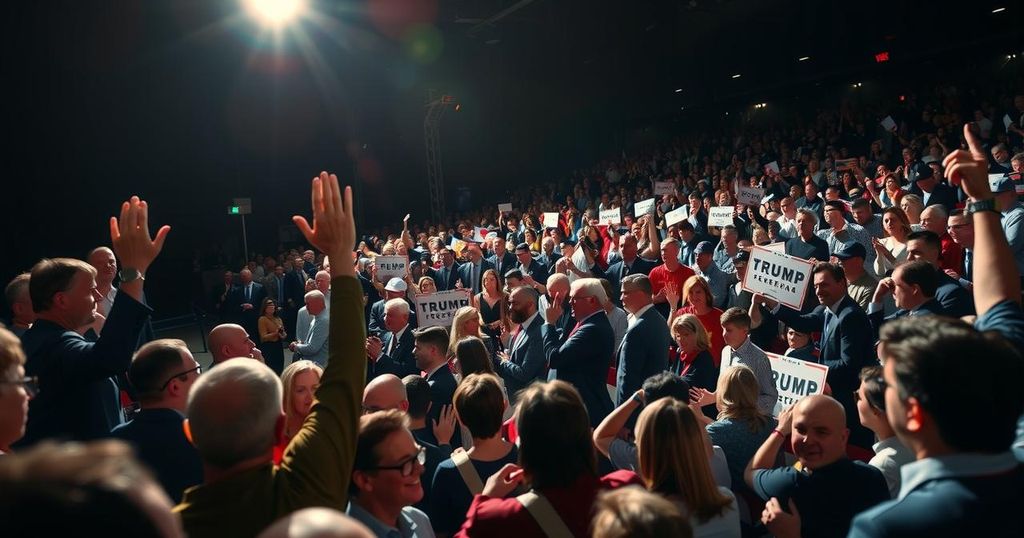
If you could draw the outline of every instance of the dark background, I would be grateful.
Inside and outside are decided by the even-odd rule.
[[[152,204],[151,223],[173,225],[168,245],[152,272],[172,276],[189,273],[193,251],[216,244],[240,251],[241,222],[225,213],[232,197],[252,197],[254,214],[247,219],[251,251],[271,251],[279,242],[278,232],[295,212],[308,212],[309,179],[323,168],[356,185],[363,229],[396,223],[408,211],[419,221],[429,214],[423,142],[424,103],[428,88],[454,94],[463,107],[444,116],[441,131],[445,177],[450,205],[455,187],[469,187],[477,206],[494,201],[520,181],[547,182],[646,139],[716,126],[730,109],[741,113],[756,102],[771,101],[773,114],[784,114],[785,104],[838,91],[861,79],[868,86],[966,72],[998,73],[1024,60],[1005,60],[1010,52],[1022,57],[1021,2],[840,2],[767,0],[631,1],[536,0],[310,1],[313,14],[282,32],[276,41],[243,12],[238,0],[75,0],[7,3],[3,9],[4,213],[3,283],[42,256],[83,256],[93,246],[109,243],[107,219],[127,196],[137,193]],[[180,309],[185,298],[151,283],[151,299],[161,311]],[[891,61],[877,65],[872,56],[889,50]],[[488,24],[485,20],[517,5],[514,11]]]

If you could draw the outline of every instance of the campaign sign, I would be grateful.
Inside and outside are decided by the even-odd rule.
[[[880,123],[884,130],[888,132],[896,131],[897,125],[894,119],[890,116],[886,116]]]
[[[796,309],[800,309],[811,281],[812,262],[787,255],[783,253],[758,246],[752,249],[745,278],[742,289],[775,299],[784,305]]]
[[[458,309],[465,306],[470,306],[471,298],[471,290],[465,289],[455,289],[428,294],[416,295],[414,298],[418,327],[435,326],[450,326],[453,318]]]
[[[771,353],[767,353],[778,393],[778,400],[773,411],[773,416],[778,416],[783,409],[792,405],[806,396],[823,393],[829,366]]]
[[[733,206],[719,206],[715,207],[711,207],[709,213],[708,226],[712,226],[721,227],[733,224],[733,214],[735,210]]]
[[[778,252],[785,253],[785,247],[786,245],[785,241],[776,241],[776,242],[760,245],[761,248]]]
[[[640,201],[634,203],[634,217],[639,218],[645,215],[655,213],[655,198],[650,198],[646,200]]]
[[[778,161],[772,161],[764,165],[764,170],[766,174],[772,173],[776,174],[780,173],[780,169]]]
[[[765,194],[765,189],[753,187],[744,186],[737,184],[736,198],[738,203],[749,206],[755,206],[760,205]]]
[[[498,209],[500,213],[509,213],[513,211],[513,207],[511,203],[501,203],[503,204],[498,204]]]
[[[670,195],[674,194],[675,190],[675,186],[674,182],[670,181],[655,181],[654,184],[654,195],[657,196],[666,195]]]
[[[665,214],[665,218],[667,226],[671,226],[688,218],[689,207],[684,205]]]
[[[489,232],[488,228],[478,227],[474,227],[474,231],[473,235],[469,240],[473,242],[481,243],[484,242]]]
[[[377,269],[377,276],[380,281],[386,283],[392,278],[403,278],[407,271],[408,267],[408,258],[405,256],[377,256],[374,261]]]
[[[858,162],[858,158],[848,158],[846,159],[836,159],[834,163],[836,171],[840,171],[853,170],[857,166]]]
[[[617,225],[621,223],[621,217],[620,208],[613,209],[603,210],[599,212],[599,224],[608,224]]]

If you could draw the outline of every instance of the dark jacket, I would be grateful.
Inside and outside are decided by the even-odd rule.
[[[616,385],[616,405],[621,405],[637,391],[648,377],[655,375],[668,369],[668,352],[671,340],[666,321],[652,306],[639,317],[627,330],[617,351],[618,367]]]
[[[613,351],[614,337],[612,328],[605,312],[599,311],[583,321],[576,331],[568,335],[564,343],[560,341],[560,337],[554,326],[546,323],[542,327],[545,353],[551,368],[557,370],[556,378],[570,383],[578,390],[587,409],[592,427],[596,427],[613,409],[613,404],[606,385],[608,370]]]
[[[157,480],[175,503],[180,502],[185,489],[203,483],[202,462],[197,450],[185,436],[183,426],[184,416],[176,410],[167,408],[143,409],[135,415],[132,421],[117,427],[110,433],[112,437],[123,440],[132,445],[138,458],[154,472]]]

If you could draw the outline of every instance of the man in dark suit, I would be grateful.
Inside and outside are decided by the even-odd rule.
[[[442,247],[438,252],[441,265],[438,269],[431,269],[427,272],[434,280],[438,291],[444,291],[456,288],[459,276],[459,264],[455,263],[454,256],[450,249],[446,247]]]
[[[517,263],[516,256],[506,249],[506,243],[505,239],[499,236],[494,238],[492,243],[493,253],[487,260],[496,270],[501,285],[504,285],[504,274],[509,270],[515,268]]]
[[[668,369],[668,351],[671,339],[665,319],[653,308],[651,284],[646,275],[634,274],[624,278],[621,285],[621,300],[625,308],[630,314],[629,325],[617,352],[616,405],[621,405],[637,391],[646,379]]]
[[[305,286],[306,276],[301,267],[301,263],[297,265],[286,260],[283,265],[285,273],[284,278],[285,302],[284,306],[285,312],[283,319],[286,325],[286,329],[289,334],[295,335],[295,326],[298,312],[304,305]],[[301,262],[300,257],[295,260]]]
[[[385,297],[373,304],[370,310],[370,315],[368,319],[368,334],[378,336],[386,331],[384,319],[385,317],[385,306],[387,302],[393,299],[401,299],[407,303],[410,302],[406,299],[407,285],[404,280],[396,277],[389,280],[385,287]],[[409,323],[412,328],[416,328],[417,324],[415,312],[412,305],[409,305],[410,309],[409,316]]]
[[[541,332],[543,321],[538,312],[538,302],[539,296],[536,290],[527,286],[521,286],[513,290],[509,297],[509,318],[519,326],[513,331],[506,351],[498,354],[498,359],[494,364],[494,369],[503,380],[510,402],[514,403],[516,394],[534,381],[544,380],[546,361]]]
[[[469,260],[458,267],[459,278],[462,283],[462,287],[471,291],[475,294],[481,292],[482,276],[486,270],[495,268],[492,263],[484,259],[479,245],[471,244],[466,247],[466,255]]]
[[[215,285],[210,295],[214,311],[220,320],[224,322],[228,321],[227,316],[227,308],[228,300],[231,296],[231,292],[234,286],[234,273],[229,270],[224,272],[223,281]]]
[[[935,299],[942,305],[942,314],[951,317],[961,317],[975,314],[973,299],[970,292],[960,284],[958,280],[954,279],[941,270],[939,264],[939,258],[941,250],[941,240],[935,233],[928,231],[919,231],[909,234],[907,240],[907,246],[908,260],[923,260],[929,263],[936,272],[937,284]]]
[[[174,502],[180,502],[184,489],[203,483],[202,463],[197,450],[186,437],[182,424],[190,387],[199,377],[202,369],[182,340],[160,339],[144,344],[136,354],[128,371],[128,376],[139,398],[141,409],[132,420],[113,429],[111,436],[131,444],[140,460],[153,470],[157,479]]]
[[[942,205],[946,210],[947,214],[955,208],[957,201],[956,189],[941,181],[930,165],[919,161],[914,163],[908,173],[908,178],[911,183],[910,192],[921,197],[926,207],[932,205]]]
[[[548,268],[550,273],[562,255],[556,250],[556,242],[552,237],[548,236],[543,239],[541,245],[542,251],[538,257],[537,260]]]
[[[613,290],[620,290],[623,279],[627,276],[637,274],[648,275],[654,267],[658,267],[658,262],[639,257],[637,239],[631,234],[624,234],[619,237],[619,250],[621,254],[621,259],[611,264],[605,272],[605,276],[609,282]],[[622,307],[621,297],[612,297],[613,302],[618,306]]]
[[[614,342],[614,333],[603,307],[607,300],[603,286],[598,279],[583,278],[572,283],[569,296],[573,316],[579,321],[562,342],[555,325],[563,312],[561,297],[557,296],[545,313],[546,323],[541,327],[545,353],[549,366],[557,372],[555,378],[571,384],[578,390],[587,409],[591,425],[595,427],[613,410],[613,404],[606,385],[606,380]]]
[[[427,381],[430,388],[431,404],[428,414],[428,420],[439,423],[442,412],[452,405],[452,400],[457,384],[452,372],[448,367],[447,356],[449,337],[447,330],[439,326],[431,326],[413,332],[415,344],[414,351],[416,367],[423,372],[423,376]],[[461,446],[460,435],[455,435],[453,441],[455,446]],[[436,445],[437,441],[430,431],[427,441]]]
[[[821,332],[820,361],[829,367],[827,378],[833,397],[841,403],[846,411],[846,420],[850,433],[850,444],[864,448],[872,447],[874,437],[872,432],[860,424],[853,393],[859,386],[859,374],[862,368],[875,363],[876,359],[870,338],[871,324],[866,313],[847,293],[848,282],[841,265],[821,262],[813,268],[813,286],[820,305],[810,312],[802,314],[786,307],[773,309],[779,320],[788,326],[805,333]],[[760,296],[755,296],[755,302],[771,302]]]
[[[881,504],[854,517],[850,537],[944,536],[1024,536],[1024,519],[1017,513],[1024,500],[1024,466],[1010,450],[1024,402],[1019,384],[1024,375],[1024,361],[1008,341],[985,334],[956,321],[933,316],[924,318],[898,320],[882,328],[880,349],[883,356],[886,412],[898,438],[919,460],[904,466],[902,488],[899,498]],[[964,366],[971,357],[984,358],[984,366]],[[949,406],[938,402],[957,402]]]
[[[384,321],[383,325],[387,332],[383,333],[380,337],[370,335],[367,339],[366,350],[370,363],[367,370],[367,381],[384,373],[391,373],[401,377],[412,374],[420,374],[420,369],[416,366],[414,354],[414,340],[409,320],[410,311],[408,303],[404,299],[396,298],[388,301],[385,305]]]
[[[265,291],[262,285],[254,281],[250,270],[246,268],[239,271],[240,284],[233,289],[232,297],[229,301],[229,312],[237,316],[238,323],[251,335],[258,335],[258,319],[261,314],[260,309],[262,302],[266,296]]]
[[[528,276],[536,283],[542,286],[545,285],[551,269],[533,258],[528,245],[525,243],[521,243],[516,246],[515,255],[519,263],[518,268],[524,276]]]
[[[942,307],[934,298],[937,287],[938,274],[930,264],[923,260],[908,261],[897,267],[890,278],[883,279],[879,282],[868,309],[869,318],[873,329],[873,334],[876,341],[881,327],[893,320],[909,316],[942,315]],[[889,295],[893,295],[898,311],[884,317],[883,302]]]
[[[120,273],[121,284],[100,337],[94,342],[87,341],[75,330],[94,322],[96,297],[95,268],[84,262],[67,258],[45,259],[33,266],[29,286],[37,319],[22,337],[22,345],[26,355],[25,374],[38,377],[40,392],[30,403],[25,434],[19,446],[27,446],[46,438],[65,438],[87,440],[107,435],[112,428],[122,422],[118,388],[112,378],[127,371],[145,324],[152,310],[143,303],[143,285],[145,272],[162,248],[169,227],[162,227],[153,241],[146,226],[148,208],[134,197],[121,212],[122,220],[112,219],[112,247],[122,266]],[[142,227],[128,224],[142,222]]]

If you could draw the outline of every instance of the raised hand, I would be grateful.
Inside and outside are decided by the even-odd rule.
[[[548,307],[545,309],[545,320],[551,324],[555,324],[561,316],[563,312],[563,308],[562,304],[565,295],[560,293],[553,296]]]
[[[438,421],[432,421],[432,430],[439,445],[444,445],[449,444],[455,430],[456,424],[456,416],[452,405],[447,405],[442,408]]]
[[[761,521],[776,538],[799,538],[801,535],[801,521],[799,512],[791,497],[788,501],[789,512],[784,511],[777,497],[772,497],[766,504],[762,514]]]
[[[943,159],[944,175],[952,185],[960,184],[965,193],[974,200],[985,200],[993,197],[988,180],[988,159],[980,142],[968,123],[964,125],[963,132],[970,151],[959,149],[949,154]]]
[[[313,226],[302,216],[293,216],[293,221],[310,243],[333,259],[342,259],[354,250],[356,234],[354,221],[352,195],[351,187],[345,187],[343,198],[337,176],[326,172],[321,172],[320,176],[312,180],[312,196]],[[353,265],[343,263],[337,266],[338,274],[355,276]]]
[[[115,217],[110,217],[110,231],[113,249],[123,268],[135,269],[144,273],[162,249],[166,238],[170,230],[169,226],[165,225],[158,229],[156,237],[151,239],[148,228],[148,204],[137,196],[132,196],[130,200],[123,202],[119,218]]]
[[[523,469],[517,465],[509,463],[488,478],[481,493],[483,495],[494,498],[503,498],[510,493],[523,481],[524,475]]]

